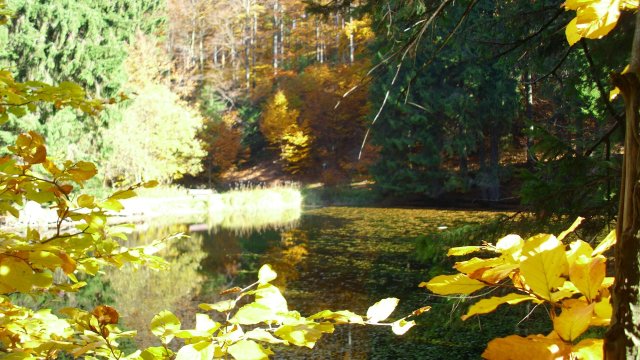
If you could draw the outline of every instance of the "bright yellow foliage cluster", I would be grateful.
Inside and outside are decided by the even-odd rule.
[[[609,289],[613,283],[613,278],[606,276],[606,259],[603,253],[616,243],[614,230],[594,249],[585,241],[577,240],[568,244],[563,243],[564,238],[579,225],[582,219],[578,219],[569,229],[556,236],[549,234],[539,234],[525,240],[517,235],[509,235],[492,244],[451,248],[448,256],[461,256],[478,253],[495,255],[488,258],[474,257],[465,261],[457,262],[453,267],[461,273],[454,275],[441,275],[421,284],[436,294],[447,295],[456,294],[469,295],[482,290],[498,291],[502,295],[480,300],[472,305],[461,319],[465,320],[475,315],[490,313],[503,304],[513,305],[524,302],[543,304],[548,308],[554,330],[548,335],[533,335],[522,337],[515,335],[492,340],[483,354],[486,359],[512,359],[516,358],[555,359],[559,358],[588,359],[602,358],[602,339],[586,339],[575,343],[590,326],[608,326],[612,312]]]
[[[576,17],[566,26],[566,37],[571,46],[583,38],[594,39],[599,39],[608,34],[616,25],[618,21],[622,10],[636,10],[639,6],[639,0],[569,0],[564,3],[565,10],[572,10],[576,11]]]
[[[293,109],[289,109],[289,103],[287,97],[282,91],[278,91],[268,103],[265,108],[264,114],[260,123],[260,129],[263,134],[269,143],[280,150],[280,158],[284,161],[286,169],[293,174],[302,171],[307,166],[310,159],[312,138],[310,132],[304,124],[300,125],[298,121],[300,111]]]

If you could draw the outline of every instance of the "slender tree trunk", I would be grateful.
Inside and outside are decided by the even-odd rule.
[[[255,11],[253,14],[253,23],[251,35],[251,54],[252,58],[251,61],[252,65],[251,66],[251,70],[253,74],[252,79],[252,87],[255,88],[256,86],[256,78],[255,74],[256,62],[256,46],[257,26],[258,22],[257,21],[257,14]]]
[[[640,11],[636,15],[635,30],[632,49],[630,69],[627,73],[613,76],[614,83],[621,91],[625,104],[625,113],[626,119],[624,153],[622,169],[622,178],[618,218],[616,231],[617,241],[615,248],[615,278],[611,301],[613,309],[611,325],[607,332],[605,339],[605,358],[609,360],[640,359],[640,200],[640,135],[639,131],[640,109]]]
[[[353,64],[354,61],[355,51],[354,30],[352,26],[352,31],[350,32],[349,39],[349,64]],[[351,6],[349,9],[349,19],[351,25],[353,22],[353,17],[351,13]]]
[[[500,191],[499,168],[499,140],[500,138],[498,126],[493,126],[490,136],[490,179],[489,200],[496,201],[500,199]]]
[[[276,76],[278,72],[278,31],[279,33],[278,26],[278,1],[276,0],[274,4],[274,19],[273,24],[274,28],[273,35],[273,62],[274,76]]]
[[[244,61],[245,73],[245,86],[248,96],[250,91],[251,72],[250,61],[251,39],[251,28],[250,10],[251,0],[245,0],[245,13],[243,33],[244,47],[244,53],[245,57]]]
[[[320,50],[321,52],[320,45],[320,26],[319,21],[317,18],[315,21],[315,29],[316,37],[315,35],[316,47],[316,61],[319,62],[321,61],[321,57]]]
[[[525,112],[528,122],[527,126],[531,126],[533,122],[533,88],[531,72],[528,69],[525,74],[525,85],[526,105]],[[529,134],[530,129],[525,130],[526,138],[526,150],[527,164],[532,165],[536,161],[534,152],[532,148],[533,146],[533,140],[531,134]]]

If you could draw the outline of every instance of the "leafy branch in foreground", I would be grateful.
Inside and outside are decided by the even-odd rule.
[[[467,246],[450,248],[448,256],[459,256],[478,253],[497,255],[489,258],[474,257],[465,261],[457,262],[453,267],[461,273],[453,275],[442,275],[420,284],[436,294],[445,295],[459,294],[469,295],[487,288],[501,292],[505,295],[480,300],[471,306],[461,319],[465,320],[477,315],[493,312],[499,305],[506,304],[512,305],[528,302],[547,307],[554,331],[547,335],[531,335],[524,337],[514,335],[491,340],[482,356],[488,359],[505,359],[524,358],[547,359],[565,358],[578,359],[597,359],[603,356],[603,340],[582,337],[589,326],[607,326],[610,322],[612,311],[609,288],[613,285],[613,278],[606,276],[606,257],[602,254],[615,244],[615,231],[612,231],[594,250],[586,241],[578,240],[566,245],[561,241],[581,223],[581,217],[568,229],[557,236],[549,234],[539,234],[524,240],[519,235],[509,235],[497,241],[495,245]]]
[[[394,310],[398,303],[398,298],[386,298],[376,303],[368,309],[366,316],[362,316],[347,310],[336,311],[324,310],[306,318],[296,311],[289,310],[287,303],[278,288],[269,283],[277,276],[269,265],[263,265],[259,271],[258,281],[243,289],[237,287],[223,291],[222,295],[233,294],[235,298],[221,301],[213,304],[199,304],[202,310],[213,312],[220,321],[214,321],[208,314],[197,314],[195,329],[181,329],[181,324],[177,317],[168,311],[164,311],[155,316],[151,323],[152,332],[161,340],[162,346],[149,348],[140,353],[141,359],[163,359],[167,358],[184,359],[202,359],[225,358],[229,355],[236,359],[265,359],[274,354],[268,345],[281,344],[312,348],[323,334],[333,333],[335,325],[346,324],[390,326],[395,334],[402,335],[415,325],[415,321],[406,319],[428,311],[428,307],[417,310],[408,316],[390,323],[382,323]],[[186,345],[174,353],[169,347],[169,343],[175,338],[184,339]],[[253,297],[253,300],[239,307],[241,300],[246,297]]]

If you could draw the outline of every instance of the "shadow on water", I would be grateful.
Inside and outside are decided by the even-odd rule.
[[[187,327],[198,311],[197,304],[221,301],[220,290],[234,286],[245,286],[255,281],[260,265],[270,263],[279,276],[273,283],[282,290],[290,308],[300,311],[304,315],[310,315],[324,309],[339,310],[345,308],[364,315],[369,306],[382,298],[397,297],[402,301],[393,316],[401,317],[424,305],[434,305],[434,310],[419,318],[419,326],[401,337],[394,336],[388,327],[338,326],[334,334],[323,337],[313,349],[274,348],[277,359],[437,359],[478,358],[487,339],[477,335],[478,325],[460,325],[451,310],[455,303],[447,300],[428,298],[425,290],[416,286],[427,279],[428,265],[417,261],[415,255],[415,240],[418,236],[438,231],[438,227],[452,227],[463,223],[483,221],[493,217],[496,213],[414,209],[329,207],[307,210],[298,218],[289,217],[285,221],[268,224],[261,222],[258,227],[251,230],[251,218],[245,218],[246,224],[227,227],[221,225],[185,224],[151,229],[136,235],[137,241],[146,242],[176,231],[190,231],[190,239],[183,239],[171,244],[163,254],[172,265],[168,273],[126,270],[110,273],[108,277],[116,294],[116,304],[126,314],[131,314],[125,324],[143,333],[153,314],[165,308],[175,312]],[[143,336],[142,345],[150,345],[151,339]]]

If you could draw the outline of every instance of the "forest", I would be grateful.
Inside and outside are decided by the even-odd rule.
[[[3,223],[0,238],[0,357],[12,359],[90,358],[137,359],[265,359],[289,345],[309,348],[341,326],[382,326],[401,336],[429,321],[430,304],[418,304],[395,320],[387,320],[398,304],[400,294],[377,301],[360,316],[355,310],[321,311],[308,317],[289,309],[279,282],[288,276],[283,265],[251,266],[252,279],[219,293],[233,298],[198,305],[218,317],[198,313],[187,327],[168,309],[146,320],[160,345],[130,351],[133,332],[118,328],[120,313],[110,304],[52,310],[28,305],[27,298],[77,292],[105,273],[103,267],[132,264],[166,271],[167,261],[157,255],[181,234],[133,247],[127,231],[111,222],[137,192],[156,187],[168,197],[185,189],[224,191],[288,184],[301,188],[308,204],[383,207],[506,211],[509,215],[471,227],[441,226],[440,233],[416,235],[411,262],[421,262],[423,282],[410,285],[443,297],[460,296],[473,303],[461,320],[492,312],[502,304],[544,308],[552,326],[541,334],[498,335],[470,358],[507,359],[514,358],[621,359],[640,357],[640,232],[639,195],[640,17],[638,0],[502,1],[203,0],[0,0],[0,205]],[[30,202],[56,211],[52,231],[10,228],[4,218],[23,216]],[[296,266],[312,247],[296,248]],[[406,358],[427,358],[427,354],[406,354]],[[457,263],[446,256],[462,256]]]

